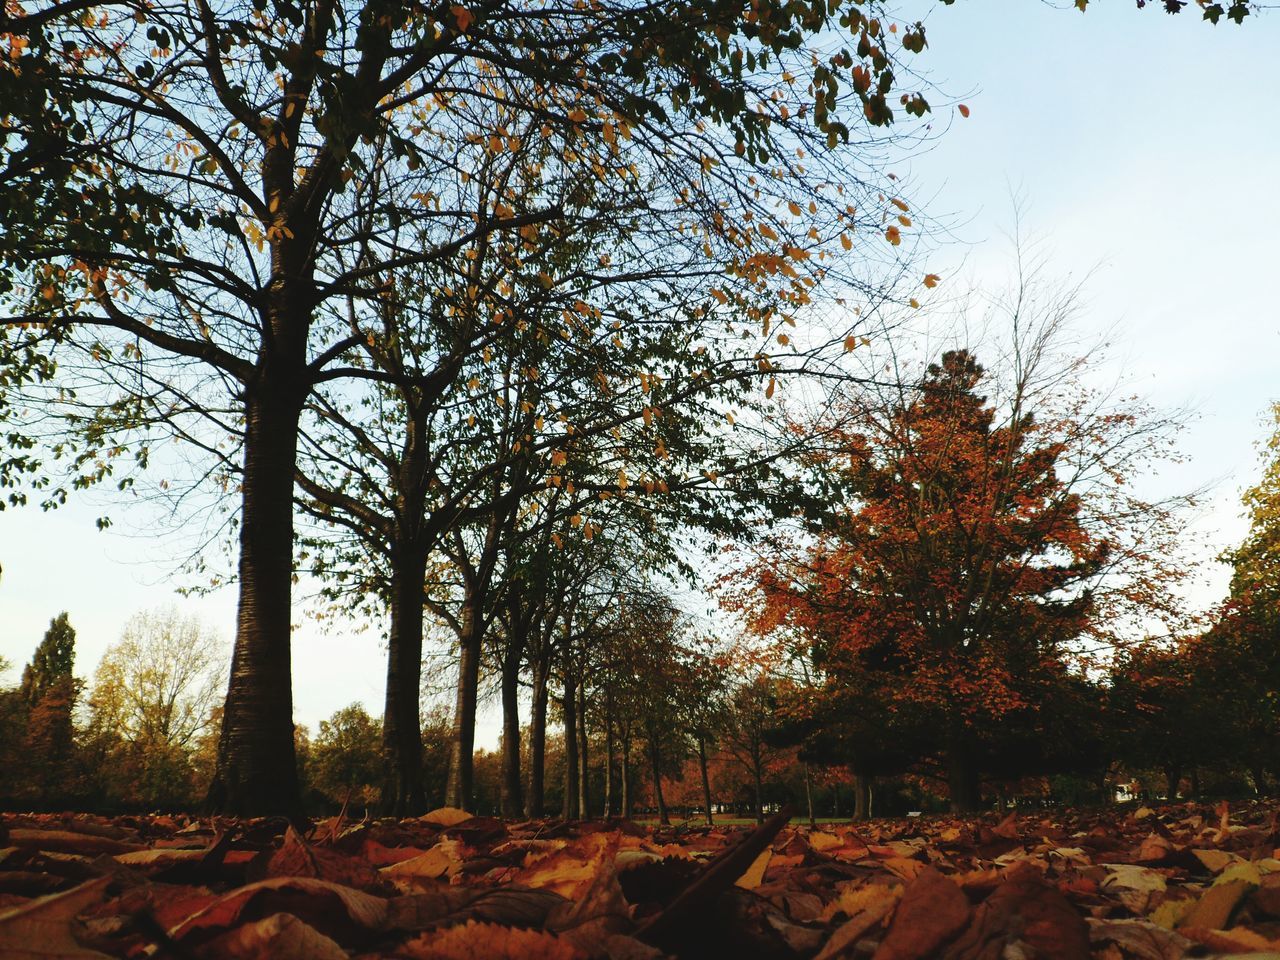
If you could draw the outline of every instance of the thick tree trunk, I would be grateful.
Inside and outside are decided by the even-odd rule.
[[[670,822],[662,790],[661,777],[661,758],[656,736],[651,728],[649,738],[649,748],[654,796],[660,823],[667,826]]]
[[[300,349],[298,368],[292,372],[280,369],[286,362],[272,357],[259,362],[256,380],[246,386],[237,628],[214,780],[209,790],[208,805],[231,815],[300,814],[295,748],[291,683],[291,589],[293,573],[293,493],[299,419],[303,396]]]
[[[591,819],[591,804],[590,799],[588,737],[585,694],[585,684],[579,682],[577,690],[577,709],[576,713],[577,725],[579,771],[578,783],[579,787],[579,815],[584,819]]]
[[[545,754],[548,695],[548,670],[544,658],[537,657],[534,664],[532,699],[529,738],[530,759],[529,768],[529,787],[526,798],[526,815],[531,819],[541,819],[545,814]]]
[[[509,637],[507,649],[504,656],[502,678],[502,701],[503,719],[502,752],[503,776],[501,792],[501,812],[504,817],[510,819],[518,818],[523,808],[521,768],[521,738],[519,708],[519,672],[523,654],[523,638]]]
[[[703,796],[705,817],[708,825],[714,825],[714,816],[712,806],[712,798],[709,780],[708,763],[706,749],[706,737],[699,733],[698,739],[698,750],[699,766]]]
[[[562,819],[577,819],[579,815],[578,774],[577,701],[575,679],[572,664],[572,658],[566,650],[564,659],[563,721],[565,758],[564,791],[562,806]]]
[[[620,758],[621,793],[620,816],[625,819],[630,819],[632,814],[632,774],[630,762],[631,756],[631,723],[629,719],[623,722],[622,738]]]
[[[853,821],[864,821],[869,819],[871,815],[871,777],[861,774],[854,774],[854,802]]]
[[[450,766],[446,794],[446,805],[466,810],[472,809],[475,720],[477,709],[479,668],[483,635],[482,617],[477,596],[472,592],[464,602],[461,621],[459,672],[451,742]]]
[[[396,559],[392,573],[390,626],[387,661],[387,678],[382,738],[384,771],[382,807],[388,814],[399,817],[423,812],[425,801],[421,779],[421,748],[420,689],[423,628],[423,585],[425,580],[426,554],[417,550],[407,549]]]
[[[1176,801],[1178,794],[1178,790],[1181,780],[1181,769],[1180,765],[1166,765],[1164,769],[1166,780],[1166,788],[1165,795],[1167,800],[1171,802]]]

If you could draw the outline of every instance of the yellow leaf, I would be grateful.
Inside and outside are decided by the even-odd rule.
[[[911,298],[909,301],[910,306],[914,309],[919,309],[920,305],[917,299]]]
[[[735,885],[744,889],[754,889],[760,886],[772,856],[772,850],[766,847],[757,857],[743,874],[735,881]]]
[[[441,807],[423,815],[420,819],[425,822],[443,827],[449,827],[473,818],[472,814],[460,809],[451,807]]]

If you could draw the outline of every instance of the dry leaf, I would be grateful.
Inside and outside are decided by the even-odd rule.
[[[106,960],[107,955],[80,945],[74,934],[77,916],[102,900],[109,878],[104,877],[86,883],[65,892],[42,897],[0,913],[0,956],[8,960]]]
[[[425,934],[407,943],[397,951],[397,955],[417,960],[586,960],[587,955],[571,943],[546,932],[501,926],[471,921],[465,924],[434,933]]]
[[[339,944],[291,914],[277,913],[262,920],[238,927],[214,939],[197,950],[197,956],[211,960],[347,960],[348,954]]]

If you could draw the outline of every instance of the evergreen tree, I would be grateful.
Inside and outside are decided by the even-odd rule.
[[[34,654],[31,663],[24,668],[20,689],[22,698],[28,707],[34,708],[49,690],[61,680],[73,676],[75,631],[69,622],[68,613],[64,611],[54,618]]]

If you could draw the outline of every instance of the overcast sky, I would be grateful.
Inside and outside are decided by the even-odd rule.
[[[972,110],[967,121],[940,107],[937,124],[953,123],[928,153],[900,166],[935,217],[953,223],[957,243],[930,256],[929,267],[951,287],[1001,282],[1009,269],[1013,194],[1024,199],[1023,225],[1039,237],[1052,274],[1065,279],[1090,274],[1083,333],[1111,331],[1113,373],[1163,407],[1192,406],[1197,413],[1181,442],[1187,463],[1152,480],[1151,491],[1165,493],[1214,484],[1196,528],[1202,536],[1202,582],[1193,592],[1194,603],[1211,604],[1225,588],[1225,573],[1211,558],[1243,535],[1238,493],[1259,474],[1254,444],[1263,434],[1263,412],[1280,394],[1280,319],[1275,288],[1280,271],[1280,186],[1280,107],[1275,96],[1280,49],[1280,16],[1265,11],[1242,26],[1201,24],[1193,10],[1173,18],[1153,7],[1138,12],[1131,0],[1094,0],[1086,15],[1044,4],[962,0],[951,7],[921,0],[930,48],[918,62],[929,65],[933,81]],[[77,673],[87,678],[132,613],[172,601],[202,617],[229,642],[234,633],[234,592],[193,600],[176,597],[170,583],[174,552],[113,510],[118,525],[105,534],[94,529],[102,501],[43,514],[30,510],[0,512],[0,654],[16,666],[1,682],[13,682],[53,617],[65,608],[77,630]],[[378,624],[326,633],[299,616],[294,640],[295,716],[309,726],[357,699],[380,714],[384,671]],[[481,744],[497,742],[492,721],[481,732]]]

